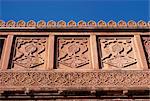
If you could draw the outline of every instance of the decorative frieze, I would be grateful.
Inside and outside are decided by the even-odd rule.
[[[100,60],[102,63],[102,68],[105,69],[117,69],[121,70],[128,69],[132,70],[133,69],[141,69],[136,66],[137,62],[137,61],[134,51],[133,43],[131,38],[113,38],[115,37],[110,38],[104,37],[106,38],[99,38],[99,42],[100,50],[99,50],[101,55],[100,58],[101,58]]]
[[[17,70],[26,69],[30,69],[28,70],[33,69],[44,69],[44,65],[46,61],[46,56],[45,58],[46,53],[47,43],[46,38],[30,37],[17,37],[15,41],[14,54],[12,63],[12,67],[10,68]]]
[[[59,90],[72,88],[77,89],[84,88],[97,90],[103,88],[117,88],[128,89],[141,87],[146,88],[150,88],[150,72],[148,71],[137,71],[133,70],[135,71],[103,71],[83,72],[55,72],[43,72],[45,71],[39,72],[0,72],[0,89],[8,89],[6,88],[13,89],[30,88],[31,90],[35,88],[35,87],[42,88],[48,88],[57,90],[59,89],[61,89]]]
[[[55,68],[65,68],[63,69],[71,68],[75,69],[76,68],[82,68],[86,69],[90,68],[90,55],[89,38],[83,37],[85,38],[81,37],[58,37],[57,40],[57,67]]]

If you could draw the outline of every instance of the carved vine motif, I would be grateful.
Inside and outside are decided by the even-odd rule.
[[[44,60],[43,54],[45,54],[46,42],[46,38],[30,38],[20,37],[22,38],[17,38],[16,43],[15,51],[15,55],[13,59],[13,63],[22,67],[27,68],[33,68],[38,66],[44,64],[45,61]]]
[[[62,64],[68,67],[74,68],[78,68],[83,66],[89,64],[89,56],[88,58],[89,52],[88,45],[88,41],[89,40],[85,39],[80,40],[82,39],[72,38],[69,39],[65,38],[59,38],[58,41],[59,46],[58,47],[58,63]]]
[[[149,65],[150,63],[150,38],[148,36],[147,38],[143,38],[144,40],[144,44],[145,48],[148,61]]]
[[[89,72],[0,72],[0,89],[5,88],[15,88],[13,89],[19,88],[30,87],[28,88],[34,89],[34,87],[38,87],[38,88],[42,87],[54,89],[62,89],[71,87],[74,88],[84,87],[92,89],[92,88],[99,89],[99,87],[123,87],[127,88],[136,87],[141,87],[150,88],[150,72],[148,71],[137,71],[133,70],[135,71],[113,71]]]
[[[132,57],[133,53],[133,49],[131,44],[131,40],[130,39],[126,40],[113,39],[113,40],[102,39],[101,41],[100,39],[102,51],[102,62],[105,64],[107,64],[113,67],[118,68],[125,68],[129,66],[137,63],[137,61],[134,57],[133,55]]]

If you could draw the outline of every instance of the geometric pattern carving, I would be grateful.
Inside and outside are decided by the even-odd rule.
[[[90,61],[89,54],[90,56],[89,47],[89,42],[88,38],[76,37],[72,38],[74,37],[58,37],[57,41],[58,45],[57,50],[58,54],[57,52],[57,59],[58,67],[61,68],[82,68],[86,69],[84,68],[89,68]]]
[[[150,67],[150,37],[143,37],[143,43],[145,48],[145,52],[147,59],[147,60],[149,64]]]
[[[132,45],[132,43],[131,39],[117,39],[114,38],[110,39],[100,39],[101,49],[102,53],[102,57],[101,59],[103,66],[104,64],[104,69],[124,69],[128,68],[132,69],[135,67],[133,67],[137,62],[136,58],[134,57],[134,53]]]
[[[45,62],[45,57],[46,53],[45,55],[46,51],[45,53],[46,47],[46,38],[42,38],[30,37],[18,37],[16,38],[15,47],[15,51],[13,59],[14,68],[19,69],[23,68],[30,69],[37,67],[39,67],[39,66],[44,64]],[[16,67],[20,66],[19,67],[19,68]]]
[[[127,71],[108,71],[102,70],[104,71],[82,72],[74,72],[76,71],[70,72],[61,72],[57,71],[53,72],[19,72],[21,71],[15,72],[0,72],[0,89],[22,89],[20,88],[25,89],[23,88],[33,89],[37,88],[38,89],[47,88],[55,90],[69,89],[72,88],[78,89],[80,88],[93,89],[95,90],[107,87],[108,88],[122,88],[128,89],[140,87],[143,87],[147,89],[150,88],[150,71],[140,71],[135,70]]]

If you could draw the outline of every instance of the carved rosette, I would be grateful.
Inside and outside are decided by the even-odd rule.
[[[45,52],[46,48],[46,38],[42,38],[28,37],[18,37],[16,38],[15,47],[15,51],[13,59],[13,64],[12,68],[15,69],[19,70],[22,69],[44,69],[45,60],[46,50]]]
[[[102,64],[103,69],[130,69],[130,70],[134,69],[138,69],[140,68],[136,67],[137,61],[135,56],[134,55],[134,50],[132,44],[132,40],[130,38],[126,39],[127,38],[123,39],[117,39],[113,38],[109,39],[105,39],[101,38],[100,41],[101,50],[100,51],[102,55],[101,58]]]
[[[58,45],[57,50],[57,56],[58,68],[86,68],[84,69],[89,68],[90,61],[89,54],[90,56],[89,46],[89,42],[88,38],[84,38],[80,37],[82,38],[77,37],[79,38],[65,37],[59,37],[57,40]]]
[[[146,57],[150,68],[150,37],[143,37],[143,42],[145,50]]]

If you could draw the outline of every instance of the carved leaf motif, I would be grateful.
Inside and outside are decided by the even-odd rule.
[[[134,56],[130,56],[129,54],[133,53],[133,50],[131,45],[131,41],[129,40],[120,40],[118,39],[110,40],[102,39],[104,40],[100,40],[102,45],[102,62],[105,64],[107,64],[116,68],[124,68],[137,63],[136,58],[135,60]]]
[[[89,64],[88,53],[88,40],[80,40],[73,38],[71,39],[58,39],[59,46],[58,49],[59,49],[58,52],[59,50],[58,61],[59,63],[72,68],[78,68],[83,66],[84,65]]]
[[[45,50],[46,43],[46,39],[44,38],[18,38],[16,43],[17,43],[16,49],[16,53],[13,59],[13,63],[25,68],[32,68],[38,66],[42,64],[44,64],[44,59],[42,55],[42,54]]]

